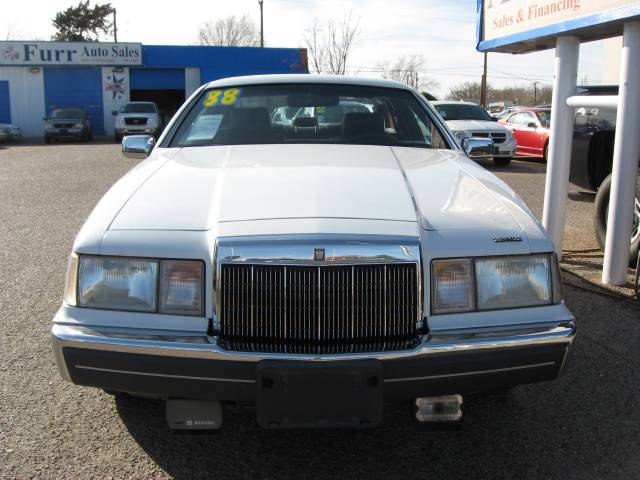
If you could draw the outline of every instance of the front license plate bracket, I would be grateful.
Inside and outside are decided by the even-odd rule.
[[[383,380],[381,363],[376,360],[357,361],[315,362],[293,361],[261,361],[257,368],[257,420],[259,425],[265,428],[363,428],[375,426],[381,422],[383,406]]]

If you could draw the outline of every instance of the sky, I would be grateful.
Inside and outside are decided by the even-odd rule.
[[[304,31],[316,20],[322,23],[331,18],[339,20],[350,14],[359,20],[359,34],[348,62],[349,75],[380,76],[375,70],[380,62],[392,62],[400,56],[422,55],[424,59],[421,76],[438,83],[433,92],[440,97],[444,97],[451,87],[466,81],[479,81],[482,71],[483,57],[475,50],[476,0],[264,0],[265,43],[267,47],[304,47]],[[172,0],[111,0],[112,5],[117,9],[118,40],[148,44],[181,45],[197,44],[198,27],[206,21],[247,13],[259,24],[259,6],[257,0]],[[0,39],[5,39],[9,31],[15,40],[31,39],[48,40],[55,33],[51,21],[56,12],[75,4],[79,0],[22,0],[3,3],[0,25]],[[488,57],[488,81],[495,87],[552,83],[554,50],[523,55],[490,53]],[[594,85],[601,82],[603,49],[600,41],[581,45],[578,79]]]

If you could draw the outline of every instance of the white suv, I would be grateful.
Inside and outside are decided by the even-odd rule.
[[[157,107],[154,102],[141,102],[130,102],[123,106],[119,112],[112,112],[116,117],[114,138],[116,142],[120,142],[123,136],[134,134],[149,134],[158,137],[162,130],[162,124],[160,115]]]
[[[516,142],[511,131],[491,117],[479,105],[470,102],[452,101],[436,101],[431,103],[437,110],[460,142],[465,138],[474,137],[491,138],[494,143],[494,163],[499,166],[507,166],[511,161],[516,151]]]

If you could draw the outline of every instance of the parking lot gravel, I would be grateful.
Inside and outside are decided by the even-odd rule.
[[[406,404],[388,407],[381,427],[364,431],[267,431],[257,428],[251,408],[228,407],[222,431],[210,436],[181,436],[170,433],[165,424],[163,406],[160,402],[108,395],[100,390],[75,386],[60,379],[55,366],[49,339],[50,322],[61,301],[66,263],[73,239],[92,207],[113,182],[137,162],[122,158],[114,144],[0,146],[0,403],[0,478],[184,478],[237,479],[314,478],[439,478],[623,479],[640,477],[640,307],[634,302],[567,286],[565,299],[580,326],[571,363],[565,376],[554,382],[518,387],[505,394],[465,397],[466,421],[460,430],[420,430],[411,422]],[[544,184],[544,165],[516,161],[507,169],[493,169],[519,192],[540,215]],[[568,232],[575,231],[576,250],[593,248],[589,202],[572,198],[569,205]]]

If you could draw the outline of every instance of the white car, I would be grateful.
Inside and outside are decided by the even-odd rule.
[[[435,110],[415,90],[394,81],[302,75],[233,77],[208,83],[190,97],[155,144],[151,136],[128,136],[121,142],[124,155],[146,158],[108,191],[85,222],[72,247],[63,303],[53,319],[52,336],[57,365],[64,378],[77,384],[165,399],[171,428],[219,428],[225,403],[255,404],[258,423],[267,428],[322,426],[364,427],[378,424],[386,401],[404,400],[412,404],[419,422],[459,418],[462,395],[556,378],[562,372],[576,329],[574,318],[563,303],[561,278],[553,245],[539,221],[508,186],[468,157],[491,155],[489,139],[464,139],[460,147]],[[331,107],[353,101],[372,106],[372,112],[346,112],[340,125],[315,121],[302,128],[272,122],[279,108]]]
[[[515,154],[517,144],[511,130],[500,124],[478,105],[470,102],[452,101],[434,101],[432,103],[459,141],[468,138],[491,138],[494,143],[494,163],[499,166],[505,166],[509,164]]]
[[[116,116],[115,121],[115,125],[114,140],[119,143],[125,135],[129,135],[144,134],[151,135],[157,138],[162,131],[162,120],[157,106],[154,102],[140,101],[126,103],[119,111],[113,111],[112,114]]]
[[[0,130],[8,130],[9,132],[9,139],[14,141],[18,141],[22,139],[23,134],[21,129],[19,126],[12,124],[8,124],[0,123]]]

